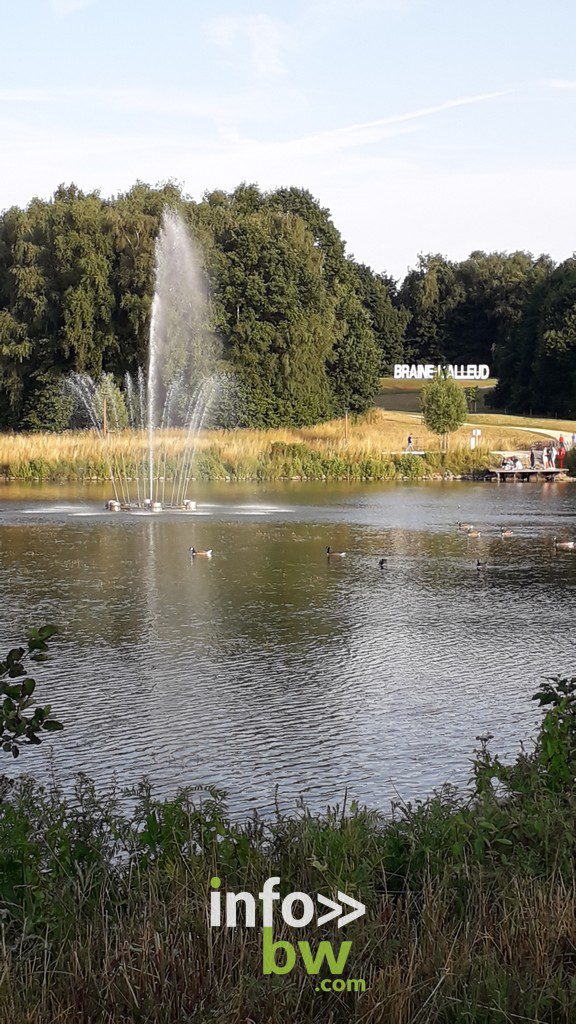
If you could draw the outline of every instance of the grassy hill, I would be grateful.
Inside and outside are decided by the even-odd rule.
[[[388,411],[411,412],[420,412],[420,393],[423,381],[413,380],[398,380],[390,377],[381,379],[381,387],[375,405]],[[486,399],[493,390],[497,382],[496,379],[489,379],[478,384],[478,396],[477,411],[482,411],[485,407]],[[457,381],[458,385],[463,388],[471,386],[470,381]]]

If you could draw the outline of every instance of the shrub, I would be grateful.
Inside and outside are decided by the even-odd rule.
[[[41,661],[48,648],[48,641],[57,631],[55,626],[44,625],[29,632],[26,648],[20,647],[11,649],[0,664],[0,692],[4,698],[0,711],[0,744],[3,751],[9,753],[14,757],[18,757],[23,745],[39,745],[41,741],[41,733],[58,731],[63,728],[62,724],[51,716],[51,705],[42,706],[36,703],[33,696],[36,688],[36,681],[29,675],[25,660]]]

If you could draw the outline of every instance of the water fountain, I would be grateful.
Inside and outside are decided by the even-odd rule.
[[[111,377],[104,375],[97,381],[85,374],[71,374],[69,385],[91,426],[101,437],[113,492],[106,506],[111,511],[141,509],[156,512],[168,507],[192,512],[196,503],[187,496],[199,434],[220,387],[220,379],[215,370],[217,350],[210,324],[206,281],[196,247],[182,218],[175,210],[165,210],[155,248],[155,288],[152,306],[147,377],[141,368],[134,376],[126,374],[123,398]],[[134,460],[117,435],[128,427],[136,438],[141,455]]]

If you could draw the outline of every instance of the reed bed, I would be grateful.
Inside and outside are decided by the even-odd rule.
[[[424,428],[420,416],[375,409],[347,424],[341,419],[300,429],[238,430],[205,430],[198,437],[192,474],[202,479],[275,479],[279,476],[317,478],[385,478],[397,475],[423,475],[438,467],[439,439]],[[125,469],[134,476],[138,475],[147,451],[147,435],[139,430],[108,434],[104,440],[93,430],[58,434],[0,434],[0,472],[6,477],[21,479],[107,479],[111,464]],[[457,472],[488,463],[491,450],[525,449],[533,436],[529,433],[500,425],[483,427],[482,447],[472,454],[470,450],[470,427],[465,427],[452,435],[445,467]],[[162,431],[158,439],[161,471],[167,476],[173,475],[187,444],[186,432],[181,430]],[[415,446],[431,454],[428,458],[410,466],[399,461],[406,447],[408,434],[414,435]]]

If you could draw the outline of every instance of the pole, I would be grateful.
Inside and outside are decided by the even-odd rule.
[[[103,434],[106,435],[107,431],[107,401],[106,397],[103,397],[102,408],[102,424]]]

